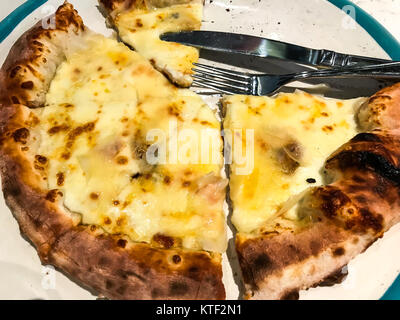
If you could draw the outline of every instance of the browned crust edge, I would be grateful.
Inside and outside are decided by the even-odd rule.
[[[52,18],[50,18],[46,21],[40,21],[32,28],[23,34],[15,43],[11,49],[2,67],[2,71],[0,75],[1,86],[0,89],[0,101],[3,105],[16,104],[22,104],[31,107],[39,107],[44,103],[45,95],[49,87],[50,82],[55,74],[57,66],[65,59],[64,50],[69,41],[73,41],[74,37],[79,37],[85,28],[81,18],[70,4],[66,3],[59,8],[54,18],[56,28],[54,29]]]
[[[63,54],[65,42],[72,35],[79,37],[85,28],[80,17],[70,3],[65,3],[56,12],[56,29],[46,30],[39,24],[28,31],[19,39],[11,50],[0,72],[0,166],[5,200],[19,224],[21,233],[29,239],[36,248],[43,264],[52,264],[82,284],[111,299],[225,299],[225,291],[222,281],[221,255],[200,251],[196,252],[177,248],[169,249],[156,248],[144,243],[135,243],[122,236],[115,236],[107,234],[97,227],[81,225],[77,219],[62,207],[62,193],[56,190],[47,190],[41,178],[33,169],[34,164],[24,151],[32,137],[30,133],[26,107],[38,107],[44,104],[44,98],[57,67],[65,58]],[[33,85],[22,85],[30,80]]]

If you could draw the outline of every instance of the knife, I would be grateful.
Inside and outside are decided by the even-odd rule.
[[[387,60],[346,54],[338,53],[330,50],[320,49],[313,49],[274,40],[253,36],[240,34],[208,31],[184,31],[175,33],[166,33],[161,36],[161,40],[180,43],[186,45],[208,50],[234,54],[240,54],[265,58],[271,58],[289,60],[301,64],[324,67],[341,67],[384,63],[391,60]]]

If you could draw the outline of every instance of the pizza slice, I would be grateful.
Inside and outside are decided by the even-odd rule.
[[[400,153],[399,118],[398,114],[400,85],[382,91],[369,99],[337,100],[314,96],[301,92],[290,94],[279,94],[275,98],[238,96],[226,97],[223,102],[226,112],[224,127],[231,133],[231,149],[239,154],[244,146],[254,145],[254,166],[233,159],[230,180],[230,195],[233,206],[232,221],[237,229],[236,246],[246,288],[246,297],[250,299],[297,299],[300,291],[320,284],[325,285],[343,279],[342,269],[353,258],[364,251],[400,219],[399,177]],[[244,129],[254,134],[247,134]]]
[[[0,72],[0,110],[1,132],[0,164],[4,197],[19,223],[21,231],[35,246],[43,263],[52,264],[85,286],[105,297],[115,299],[224,299],[225,293],[222,281],[221,254],[226,250],[225,219],[222,209],[227,181],[220,175],[223,164],[220,125],[214,114],[200,98],[189,90],[176,88],[144,58],[121,43],[90,31],[70,4],[66,3],[56,11],[54,29],[44,29],[40,22],[17,41],[11,50]],[[204,128],[211,132],[210,157],[198,161],[195,148],[189,148]]]
[[[202,20],[203,0],[148,0],[132,1],[126,0],[122,1],[118,0],[98,0],[101,6],[108,17],[110,24],[116,28],[122,41],[132,47],[139,53],[150,61],[156,69],[164,73],[172,82],[184,87],[189,87],[192,82],[192,64],[197,61],[199,57],[199,53],[196,48],[185,46],[177,43],[173,43],[160,40],[160,35],[167,32],[172,32],[196,30],[200,29]]]

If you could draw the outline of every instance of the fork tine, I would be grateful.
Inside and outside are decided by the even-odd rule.
[[[234,71],[229,70],[216,67],[214,67],[198,63],[194,63],[192,64],[198,67],[214,73],[214,74],[227,75],[234,76],[242,79],[243,80],[250,80],[251,78],[251,76],[240,72]]]
[[[206,83],[200,82],[196,80],[195,80],[191,83],[195,86],[197,86],[201,88],[205,88],[210,89],[216,92],[227,94],[235,94],[234,92],[215,87],[216,86],[209,85]]]
[[[206,77],[196,74],[192,76],[194,77],[193,78],[197,80],[201,80],[205,82],[207,82],[211,84],[216,84],[214,85],[229,87],[229,88],[241,90],[246,92],[249,90],[247,86],[240,85],[226,81],[217,80],[212,78]]]
[[[232,88],[234,87],[227,88],[227,86],[223,86],[210,84],[207,80],[200,80],[196,79],[193,81],[193,85],[205,88],[211,89],[217,92],[228,94],[240,94],[238,95],[248,94],[248,92],[244,92],[243,90]]]
[[[210,85],[206,83],[201,82],[194,80],[192,84],[200,88],[206,88],[212,90],[215,94],[215,92],[219,93],[232,95],[233,94],[237,94],[236,92],[224,89],[216,86]]]
[[[211,73],[196,69],[196,68],[191,69],[197,74],[202,75],[207,78],[215,78],[227,81],[233,82],[239,84],[237,85],[243,84],[247,86],[250,85],[249,81],[246,81],[234,79],[232,77],[228,77],[224,75],[212,74]]]

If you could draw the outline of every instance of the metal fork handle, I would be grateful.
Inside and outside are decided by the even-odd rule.
[[[350,67],[356,65],[375,65],[379,63],[386,63],[390,61],[382,59],[372,58],[360,56],[344,54],[328,50],[322,49],[319,53],[319,57],[320,65],[326,67],[332,68],[333,66],[346,67]]]
[[[287,76],[295,80],[298,80],[310,78],[333,77],[350,76],[377,76],[381,75],[400,76],[400,69],[397,71],[390,70],[385,72],[384,70],[389,68],[400,67],[400,62],[396,61],[398,62],[393,62],[380,64],[363,66],[353,67],[339,68],[319,70],[307,71],[302,72],[293,74]]]

